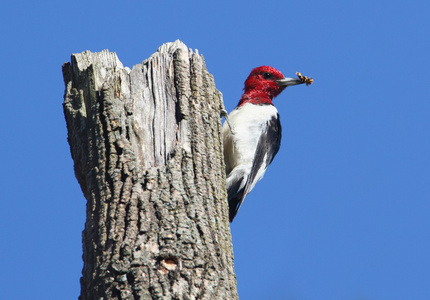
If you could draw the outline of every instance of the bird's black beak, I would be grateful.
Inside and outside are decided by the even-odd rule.
[[[279,86],[291,86],[306,83],[302,80],[297,78],[284,78],[276,81]]]

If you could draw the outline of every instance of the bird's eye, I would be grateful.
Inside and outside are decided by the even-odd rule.
[[[273,74],[267,72],[263,72],[262,75],[264,79],[272,79],[273,78]]]

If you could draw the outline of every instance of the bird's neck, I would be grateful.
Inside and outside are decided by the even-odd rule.
[[[242,96],[239,102],[238,106],[240,106],[246,103],[248,103],[260,105],[273,105],[272,100],[272,98],[265,93],[261,91],[255,90],[251,90],[246,92],[242,95]]]

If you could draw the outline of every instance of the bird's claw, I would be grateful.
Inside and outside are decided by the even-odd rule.
[[[223,105],[222,106],[220,109],[220,115],[225,118],[225,120],[227,123],[229,127],[231,132],[233,133],[233,128],[230,122],[228,115],[228,113]]]

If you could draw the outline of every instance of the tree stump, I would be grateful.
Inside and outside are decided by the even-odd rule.
[[[150,58],[130,69],[122,65],[116,54],[105,50],[98,53],[85,52],[71,55],[71,63],[63,64],[63,74],[66,87],[63,106],[68,130],[68,139],[74,164],[75,173],[87,202],[87,217],[83,234],[83,256],[84,264],[81,281],[81,299],[238,299],[226,198],[220,111],[223,106],[221,93],[215,88],[213,76],[207,71],[203,57],[187,48],[181,41],[162,45]]]

